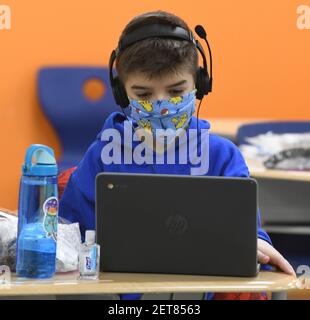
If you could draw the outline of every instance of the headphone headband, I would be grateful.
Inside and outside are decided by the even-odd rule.
[[[177,26],[158,24],[152,24],[144,26],[133,31],[129,33],[118,43],[117,54],[125,49],[129,46],[139,41],[154,37],[167,38],[177,39],[191,41],[196,47],[196,42],[193,35],[191,31],[187,31],[187,30],[181,27]]]

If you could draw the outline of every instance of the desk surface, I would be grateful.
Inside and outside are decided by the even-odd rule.
[[[252,159],[245,159],[250,171],[251,176],[254,178],[262,178],[275,179],[288,180],[301,181],[310,182],[310,172],[308,171],[295,171],[289,170],[290,171],[281,170],[275,170],[267,169],[260,163],[259,162]]]
[[[297,280],[292,276],[279,272],[261,271],[257,277],[249,278],[200,276],[184,275],[150,274],[110,273],[101,273],[99,280],[77,280],[77,273],[57,274],[54,278],[47,280],[39,280],[17,279],[13,274],[11,284],[7,287],[0,285],[0,296],[44,295],[87,294],[107,294],[134,293],[195,292],[254,292],[269,291],[273,292],[288,291],[297,288]]]

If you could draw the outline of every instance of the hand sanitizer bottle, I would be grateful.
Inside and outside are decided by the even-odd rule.
[[[79,255],[79,265],[80,279],[88,279],[95,280],[99,278],[99,273],[100,251],[100,246],[95,243],[95,230],[87,230],[85,236],[85,243],[81,244]]]

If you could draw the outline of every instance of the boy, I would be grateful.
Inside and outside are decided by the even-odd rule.
[[[131,124],[135,131],[141,129],[145,138],[145,143],[156,153],[166,153],[168,148],[153,147],[152,142],[148,143],[147,135],[152,137],[157,129],[183,130],[186,134],[190,129],[208,130],[209,126],[207,121],[199,120],[193,116],[195,110],[196,78],[198,66],[198,54],[194,44],[186,40],[163,38],[154,36],[134,43],[118,53],[116,57],[116,71],[130,101],[129,106]],[[88,150],[76,170],[71,176],[60,202],[60,215],[72,222],[79,222],[82,234],[88,229],[95,229],[95,177],[100,172],[114,172],[168,174],[191,174],[191,168],[189,163],[175,164],[139,163],[125,163],[123,153],[120,161],[107,161],[107,154],[103,156],[107,141],[103,137],[107,130],[115,130],[120,133],[121,139],[119,143],[128,154],[128,142],[125,136],[127,117],[119,111],[111,114],[105,122],[102,130]],[[209,153],[208,170],[201,174],[212,176],[224,176],[249,177],[249,171],[241,154],[236,146],[228,140],[210,133],[208,137]],[[134,18],[125,28],[120,38],[120,42],[131,32],[147,25],[154,24],[160,24],[177,26],[189,30],[187,24],[175,15],[161,11],[156,11],[143,14]],[[258,259],[261,264],[271,264],[290,274],[294,274],[294,270],[286,260],[272,247],[270,238],[260,227],[260,221],[258,221]],[[202,151],[206,138],[201,134],[201,141],[197,140]],[[137,295],[126,295],[125,298],[132,297],[136,299]],[[135,153],[131,148],[129,152]]]

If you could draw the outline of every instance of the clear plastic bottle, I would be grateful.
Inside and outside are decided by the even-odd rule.
[[[100,246],[95,243],[95,230],[87,230],[85,234],[85,243],[81,244],[79,255],[79,265],[80,279],[88,279],[95,280],[99,278],[100,251]]]

